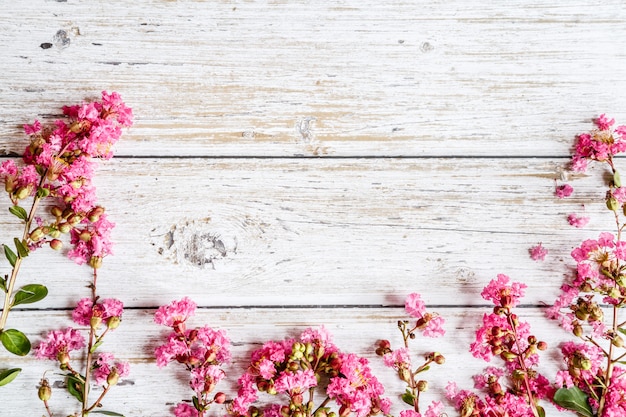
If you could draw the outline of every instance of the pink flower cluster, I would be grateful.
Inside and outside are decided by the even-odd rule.
[[[575,147],[575,151],[572,161],[572,169],[579,172],[584,172],[587,168],[589,160],[603,161],[610,161],[614,155],[624,152],[626,149],[626,126],[618,126],[614,129],[615,120],[607,117],[603,114],[593,121],[597,128],[589,132],[578,135]]]
[[[445,322],[444,318],[436,314],[427,312],[424,301],[421,298],[420,294],[416,293],[411,293],[405,301],[405,311],[412,317],[418,319],[415,329],[422,331],[424,336],[434,338],[443,336],[445,333],[443,326]]]
[[[184,403],[178,404],[174,410],[174,414],[178,417],[191,416],[202,417],[212,403],[219,404],[225,402],[225,395],[220,392],[210,397],[216,386],[225,376],[222,366],[231,360],[230,347],[230,342],[223,330],[215,330],[207,326],[187,330],[186,321],[195,314],[196,304],[190,299],[186,297],[159,308],[155,314],[154,320],[158,324],[167,326],[172,328],[172,332],[167,336],[167,342],[154,349],[158,367],[163,367],[174,361],[185,365],[190,374],[189,385],[195,394],[194,407]]]
[[[516,282],[509,284],[509,277],[500,273],[496,279],[492,280],[483,290],[481,294],[484,299],[494,303],[493,313],[483,315],[482,326],[476,331],[476,339],[470,346],[470,351],[475,357],[490,361],[496,355],[504,361],[504,368],[488,367],[483,374],[475,377],[475,388],[484,392],[483,396],[457,388],[456,384],[451,383],[448,388],[448,395],[462,415],[491,415],[536,416],[539,399],[552,398],[554,391],[548,379],[534,370],[539,362],[538,351],[547,349],[545,342],[538,341],[531,333],[529,324],[521,321],[511,310],[520,303],[526,285]],[[503,388],[501,379],[505,379],[512,385],[510,389]]]
[[[39,120],[25,127],[25,132],[31,136],[31,142],[22,156],[26,166],[20,169],[13,160],[7,160],[0,165],[0,177],[14,205],[18,205],[20,201],[30,196],[55,198],[57,204],[52,210],[55,219],[47,222],[39,219],[38,227],[29,232],[29,248],[33,250],[46,243],[58,249],[61,243],[57,238],[62,234],[71,232],[71,243],[75,246],[69,253],[70,258],[79,264],[86,263],[98,267],[104,257],[111,253],[110,231],[114,225],[106,219],[103,208],[97,205],[96,190],[92,180],[95,169],[95,158],[112,158],[112,148],[121,136],[122,128],[132,126],[132,112],[117,93],[102,92],[101,100],[63,108],[67,120],[56,120],[52,127],[43,127]]]
[[[332,342],[330,334],[325,328],[307,329],[297,339],[289,339],[281,341],[269,341],[251,354],[251,360],[247,370],[238,380],[239,386],[238,395],[233,399],[230,410],[233,415],[248,416],[257,415],[257,410],[251,406],[258,398],[258,393],[262,392],[272,395],[283,395],[288,403],[272,403],[263,410],[263,415],[267,417],[287,417],[301,415],[306,412],[307,403],[302,394],[313,388],[323,389],[330,400],[334,400],[339,407],[339,415],[344,417],[352,412],[358,417],[363,417],[377,414],[381,412],[388,414],[390,407],[390,401],[382,396],[384,392],[383,386],[371,372],[367,359],[358,356],[354,354],[341,352]],[[329,381],[325,387],[318,386],[321,380]]]
[[[92,331],[97,330],[101,323],[105,322],[107,327],[102,335],[98,336],[93,346],[102,342],[103,337],[108,331],[116,329],[120,323],[123,312],[123,303],[116,299],[105,299],[95,303],[89,298],[84,298],[79,301],[72,314],[73,321],[80,325],[89,326]],[[75,372],[70,365],[70,352],[84,348],[86,344],[85,339],[79,330],[69,327],[63,330],[55,330],[48,332],[43,341],[37,346],[35,355],[39,359],[48,359],[58,361],[62,369],[68,369],[73,373]],[[100,385],[115,385],[120,377],[128,376],[130,365],[126,362],[114,361],[114,356],[109,353],[100,353],[98,358],[91,365],[95,382]]]

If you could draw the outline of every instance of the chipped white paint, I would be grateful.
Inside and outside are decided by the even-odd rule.
[[[118,296],[131,310],[107,347],[133,364],[133,376],[106,401],[128,416],[168,415],[171,406],[187,392],[179,372],[156,369],[151,354],[162,331],[151,322],[155,307],[188,294],[203,307],[197,321],[228,329],[236,344],[233,372],[241,371],[245,354],[267,338],[282,338],[310,325],[327,324],[340,346],[375,359],[371,347],[378,337],[393,337],[405,295],[417,290],[449,320],[447,338],[433,345],[449,358],[445,368],[432,370],[430,399],[438,396],[450,378],[469,388],[470,376],[485,365],[465,353],[483,309],[478,295],[483,285],[501,271],[529,284],[527,304],[553,301],[563,277],[571,272],[570,250],[581,241],[611,227],[602,204],[586,204],[603,193],[596,188],[602,170],[572,177],[564,168],[574,135],[588,128],[591,118],[604,111],[626,123],[626,79],[626,9],[622,1],[575,0],[553,4],[528,0],[500,2],[472,1],[209,1],[114,0],[106,2],[34,0],[3,4],[0,15],[0,155],[20,154],[25,142],[19,126],[36,118],[46,121],[58,116],[61,106],[98,95],[102,89],[119,91],[136,113],[136,123],[119,144],[118,158],[102,164],[97,175],[100,198],[115,222],[116,251],[100,272],[99,289],[103,297]],[[68,308],[85,293],[89,272],[53,252],[41,251],[24,263],[23,278],[39,278],[51,288],[47,300],[12,314],[10,322],[36,339],[47,328],[68,325]],[[49,364],[0,352],[0,368],[15,363],[26,369],[17,381],[0,389],[1,416],[42,415],[35,390],[44,370],[56,386],[62,382]],[[537,333],[553,345],[564,335],[534,307],[523,310]],[[577,192],[568,200],[553,198],[554,181],[571,181]],[[593,220],[585,230],[572,229],[564,219],[571,212],[583,212]],[[0,205],[1,239],[15,235],[15,221]],[[60,416],[72,412],[72,400],[56,389],[52,400]],[[530,261],[527,248],[540,242],[551,251],[545,263]],[[376,369],[391,388],[401,388],[387,369]],[[543,370],[553,373],[555,364],[545,364]]]

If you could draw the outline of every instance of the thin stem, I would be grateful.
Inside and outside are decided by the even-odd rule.
[[[88,408],[84,410],[83,411],[83,416],[85,416],[100,404],[101,401],[110,389],[111,385],[107,385],[96,401]]]
[[[609,350],[607,356],[607,365],[606,370],[604,376],[604,385],[603,392],[600,399],[598,409],[598,416],[602,416],[603,411],[606,404],[606,394],[611,384],[612,373],[614,365],[614,362],[612,358],[614,349],[613,343],[609,343]],[[617,332],[617,307],[613,306],[612,324],[613,323],[612,329],[614,334],[618,333]]]
[[[527,391],[529,407],[530,406],[534,416],[539,417],[539,415],[534,399],[533,393],[528,380],[528,370],[525,364],[520,344],[519,343],[519,338],[517,334],[517,330],[514,322],[511,318],[511,314],[509,312],[507,315],[507,319],[513,331],[516,345],[518,350],[517,359],[519,364],[521,368],[524,372],[524,379],[523,377],[526,393]]]
[[[93,361],[93,348],[95,341],[95,329],[90,326],[89,336],[89,340],[87,348],[87,356],[85,366],[85,381],[83,390],[82,415],[85,416],[97,405],[104,396],[110,387],[107,386],[96,402],[90,407],[88,407],[88,398],[90,386],[91,373],[91,369]],[[95,304],[97,300],[96,290],[97,276],[97,269],[93,267],[93,281],[91,286],[92,292],[92,304]]]
[[[6,287],[6,290],[2,312],[0,316],[0,331],[5,328],[11,306],[11,300],[14,288],[23,258],[20,256],[18,250],[18,255],[10,277]],[[41,197],[35,196],[26,220],[22,236],[22,240],[26,240],[30,232],[30,228],[34,219]],[[40,187],[42,186],[45,177],[42,177],[40,183]]]

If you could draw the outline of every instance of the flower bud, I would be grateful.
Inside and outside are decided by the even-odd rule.
[[[102,317],[93,315],[90,319],[90,325],[91,329],[96,330],[99,328],[102,322]]]
[[[579,324],[575,324],[573,327],[573,334],[578,337],[581,337],[583,334],[583,329],[581,325]]]
[[[41,240],[45,235],[42,228],[40,227],[38,227],[32,231],[29,236],[30,238],[33,242],[37,242]]]
[[[117,316],[111,316],[107,321],[107,328],[111,330],[118,328],[121,322],[121,318]]]
[[[618,335],[616,335],[611,339],[611,343],[615,346],[619,348],[623,347],[624,345],[624,341],[622,337]]]
[[[61,233],[66,234],[70,232],[72,228],[72,226],[66,222],[65,222],[58,224],[58,229]]]
[[[57,251],[62,249],[63,243],[62,241],[57,239],[54,239],[49,242],[50,246],[53,250],[57,250]]]
[[[15,193],[15,198],[19,200],[27,198],[30,194],[30,189],[27,187],[19,187]]]
[[[544,341],[539,341],[537,344],[537,349],[541,351],[545,351],[548,347],[548,344]]]
[[[89,242],[91,240],[92,236],[91,232],[87,230],[82,230],[78,237],[81,241],[85,242]]]
[[[424,392],[428,390],[428,382],[424,380],[421,380],[417,382],[417,386],[416,386],[419,392]]]
[[[226,398],[226,394],[222,392],[219,392],[215,394],[214,398],[214,402],[218,404],[222,404],[225,402]]]
[[[436,353],[434,357],[434,362],[440,365],[445,363],[445,358],[443,355]]]
[[[63,211],[60,207],[56,206],[54,206],[50,209],[50,213],[57,218],[59,218],[62,216],[63,212]]]
[[[92,268],[97,269],[101,267],[102,265],[102,258],[98,256],[92,256],[90,259],[89,264]]]
[[[87,216],[88,216],[89,221],[93,223],[98,221],[102,215],[105,211],[104,207],[98,206],[97,206],[90,211]]]
[[[66,365],[69,363],[70,359],[69,354],[66,352],[62,351],[57,354],[57,360],[59,361],[60,365]]]
[[[514,360],[518,357],[517,356],[515,353],[508,351],[503,351],[500,355],[501,358],[507,362],[509,362]]]
[[[107,384],[112,386],[117,384],[119,380],[119,373],[118,373],[116,368],[114,367],[113,367],[107,378]]]
[[[51,397],[51,388],[48,383],[47,379],[43,379],[41,385],[38,390],[38,396],[41,401],[48,401]]]
[[[411,374],[410,370],[404,367],[402,367],[398,369],[398,373],[399,379],[405,382],[410,382]]]
[[[615,198],[611,196],[612,197],[607,198],[606,203],[607,208],[612,211],[616,212],[618,210],[619,206],[619,204]]]

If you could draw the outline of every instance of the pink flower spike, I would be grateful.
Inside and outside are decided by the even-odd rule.
[[[590,219],[589,217],[580,216],[580,218],[577,214],[573,213],[570,213],[572,214],[569,214],[567,219],[570,225],[571,225],[577,228],[581,228],[585,227],[588,223]]]
[[[536,261],[543,261],[548,253],[548,250],[543,247],[541,241],[539,244],[530,248],[529,251],[531,259],[535,260]]]
[[[30,135],[36,134],[37,133],[41,131],[42,127],[41,123],[37,120],[36,119],[32,125],[25,124],[24,127],[25,134]]]
[[[555,193],[556,197],[562,199],[571,196],[573,192],[573,187],[568,184],[562,184],[564,185],[557,186],[555,190]]]
[[[154,316],[154,321],[159,324],[172,327],[185,321],[194,314],[197,304],[187,297],[185,297],[178,301],[173,301],[168,305],[159,307]]]
[[[609,118],[604,114],[601,114],[599,117],[594,120],[594,122],[600,130],[608,130],[612,127],[615,122],[615,119]]]

